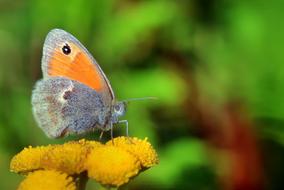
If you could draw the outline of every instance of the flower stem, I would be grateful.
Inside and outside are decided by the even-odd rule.
[[[76,182],[77,190],[85,190],[88,179],[87,174],[87,172],[82,172],[84,173],[81,173],[77,176],[75,177],[77,178]]]

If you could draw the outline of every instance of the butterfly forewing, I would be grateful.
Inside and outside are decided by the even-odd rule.
[[[65,77],[72,80],[75,80],[84,84],[102,94],[103,98],[106,103],[110,105],[114,97],[112,89],[108,80],[100,67],[95,60],[87,50],[75,37],[61,29],[52,29],[48,34],[45,41],[43,49],[42,68],[44,78],[54,77],[58,76]]]

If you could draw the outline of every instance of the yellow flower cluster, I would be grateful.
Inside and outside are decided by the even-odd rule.
[[[24,149],[11,160],[10,167],[11,171],[27,175],[24,181],[20,184],[19,189],[21,190],[44,189],[72,189],[76,189],[76,183],[81,180],[79,176],[83,177],[82,173],[86,172],[88,177],[104,185],[111,186],[120,186],[128,182],[130,178],[135,176],[146,169],[149,168],[158,163],[158,155],[151,145],[147,140],[147,138],[143,140],[136,138],[118,137],[104,144],[94,141],[81,140],[68,142],[62,145],[52,145],[36,147],[29,147]]]
[[[57,171],[51,170],[39,170],[29,174],[23,182],[19,185],[18,190],[60,190],[58,189],[63,190],[76,190],[76,186],[73,180],[73,178],[64,173],[61,173]]]

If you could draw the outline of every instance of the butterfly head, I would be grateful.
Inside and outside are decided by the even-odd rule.
[[[114,120],[118,120],[118,117],[124,116],[126,111],[126,108],[127,106],[125,101],[118,101],[120,102],[116,102],[113,106],[112,111],[112,116]]]

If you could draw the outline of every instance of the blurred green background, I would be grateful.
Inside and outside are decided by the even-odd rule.
[[[30,99],[34,83],[42,77],[40,67],[41,53],[44,39],[49,30],[56,28],[62,28],[77,37],[95,57],[110,80],[116,95],[119,100],[136,97],[153,96],[158,97],[158,101],[132,102],[125,117],[129,122],[129,135],[143,138],[147,136],[160,155],[160,165],[142,173],[122,189],[251,189],[284,189],[284,71],[283,41],[284,28],[282,21],[284,1],[269,1],[181,0],[177,1],[163,0],[98,0],[94,1],[80,0],[59,1],[55,0],[44,1],[36,0],[20,1],[0,0],[0,180],[0,189],[15,189],[23,177],[9,171],[9,162],[12,156],[28,145],[43,145],[63,142],[77,137],[55,140],[48,139],[36,125],[32,115]],[[114,130],[116,136],[125,134],[123,126]],[[88,189],[95,189],[98,185],[94,182],[88,182]],[[97,138],[99,134],[92,134],[89,138]]]

